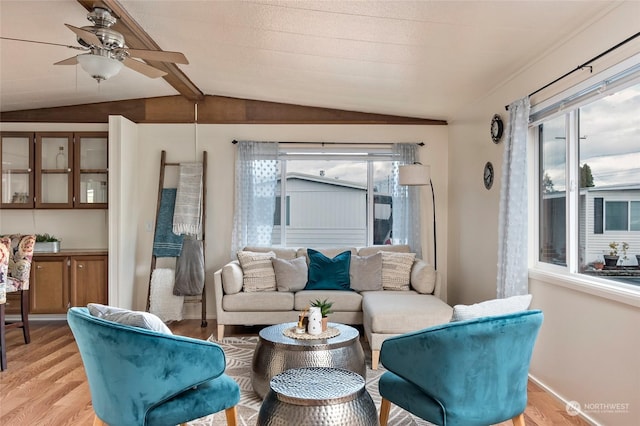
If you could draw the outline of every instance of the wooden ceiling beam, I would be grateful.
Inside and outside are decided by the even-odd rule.
[[[124,35],[126,46],[133,49],[163,50],[140,25],[135,20],[117,0],[102,0],[98,1],[90,0],[77,0],[83,7],[89,11],[93,10],[94,5],[102,4],[111,10],[118,20],[112,28]],[[151,61],[147,60],[146,63],[168,73],[163,77],[175,90],[187,99],[194,101],[198,101],[204,99],[204,94],[188,77],[176,64],[163,62]]]
[[[447,125],[446,120],[438,120],[368,113],[236,98],[216,96],[206,96],[199,102],[191,101],[181,96],[161,97],[118,101],[40,109],[4,112],[0,112],[0,122],[56,122],[79,123],[107,123],[109,115],[121,115],[137,123],[196,123],[195,106],[197,103],[197,123],[204,124],[372,124],[399,125]]]

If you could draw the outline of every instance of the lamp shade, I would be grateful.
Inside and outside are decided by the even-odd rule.
[[[104,56],[89,53],[76,56],[78,61],[83,70],[87,72],[93,78],[99,81],[107,79],[114,76],[119,73],[123,66],[123,63],[116,59]]]
[[[430,166],[419,164],[421,163],[416,163],[409,165],[404,165],[399,167],[399,181],[400,185],[407,185],[411,186],[424,185],[428,185],[430,182]]]

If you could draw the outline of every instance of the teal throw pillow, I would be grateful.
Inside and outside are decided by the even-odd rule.
[[[350,290],[350,275],[349,277],[351,252],[347,251],[340,253],[333,258],[329,258],[323,254],[313,249],[307,249],[309,259],[308,280],[305,290]]]

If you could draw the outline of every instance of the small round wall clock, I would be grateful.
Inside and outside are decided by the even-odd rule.
[[[501,118],[498,114],[495,114],[491,121],[491,137],[494,143],[499,143],[501,139],[503,134],[504,126],[503,122]]]
[[[491,162],[487,162],[485,165],[483,175],[483,182],[486,189],[488,190],[492,187],[494,179],[494,170],[493,166]]]

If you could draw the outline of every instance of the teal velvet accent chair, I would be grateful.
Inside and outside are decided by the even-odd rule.
[[[240,398],[240,390],[238,384],[224,373],[226,365],[224,352],[220,346],[211,342],[163,333],[122,324],[91,316],[87,308],[73,307],[68,312],[67,318],[80,352],[89,384],[95,417],[94,425],[125,426],[166,426],[180,424],[224,410],[228,424],[235,426],[237,422],[236,406]]]
[[[528,373],[534,345],[543,320],[542,311],[532,310],[505,315],[486,317],[444,324],[387,339],[383,343],[380,354],[382,363],[387,370],[379,379],[379,389],[382,399],[380,414],[380,426],[387,424],[391,402],[421,418],[437,425],[456,426],[484,426],[498,423],[512,419],[515,426],[524,426],[524,413],[527,403],[527,391]]]
[[[35,235],[12,234],[0,236],[0,370],[5,370],[7,367],[5,333],[7,329],[22,328],[25,344],[30,343],[29,322],[28,316],[29,310],[29,289],[31,265],[35,241]],[[5,322],[6,293],[19,292],[21,317],[19,321]]]

